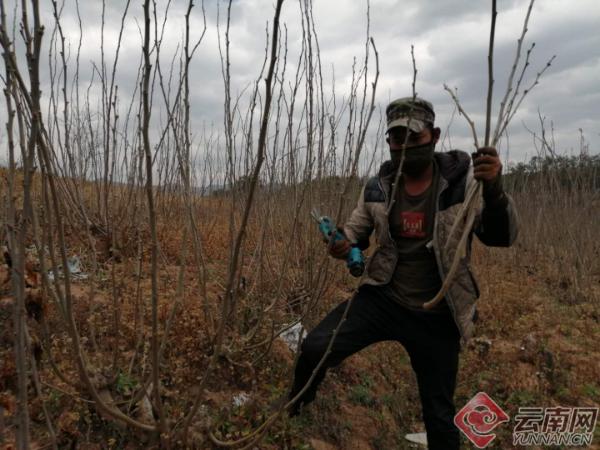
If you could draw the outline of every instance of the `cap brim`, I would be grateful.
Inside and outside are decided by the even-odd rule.
[[[418,133],[422,131],[426,128],[426,123],[423,121],[418,119],[406,117],[402,117],[395,120],[388,124],[387,131],[393,128],[398,127],[403,127],[408,128],[412,131]]]

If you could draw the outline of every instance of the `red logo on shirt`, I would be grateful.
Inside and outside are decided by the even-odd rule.
[[[407,212],[401,212],[401,236],[407,238],[422,238],[426,237],[425,222],[425,216],[423,212],[405,211]]]

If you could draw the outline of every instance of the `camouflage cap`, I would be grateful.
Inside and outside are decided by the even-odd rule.
[[[434,125],[435,114],[431,103],[423,99],[416,97],[413,102],[413,97],[404,97],[393,101],[386,107],[387,127],[387,132],[392,128],[400,126],[405,127],[409,126],[411,131],[416,132],[422,131],[429,124]]]

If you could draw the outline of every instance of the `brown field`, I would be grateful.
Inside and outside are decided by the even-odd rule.
[[[489,249],[475,241],[473,263],[481,286],[480,316],[475,339],[462,351],[456,401],[459,408],[476,393],[484,390],[512,417],[520,406],[598,406],[600,402],[599,298],[600,282],[598,251],[599,222],[593,220],[597,193],[560,192],[558,196],[540,195],[535,189],[515,193],[523,228],[516,245],[509,249]],[[274,194],[261,191],[252,215],[243,252],[235,310],[229,314],[224,348],[204,388],[203,405],[193,425],[195,448],[210,448],[208,429],[227,440],[245,435],[265,421],[268,405],[288,388],[294,355],[280,339],[271,340],[271,332],[309,310],[302,323],[309,328],[331,308],[351,294],[355,282],[338,262],[329,260],[304,207],[299,215],[296,236],[289,239],[292,223],[291,192]],[[160,245],[158,319],[165,344],[160,373],[165,411],[171,422],[182,417],[211,356],[229,262],[231,200],[227,195],[194,199],[202,245],[202,263],[184,238],[185,209],[177,196],[158,195],[158,237]],[[134,227],[125,221],[116,238],[97,235],[91,248],[84,232],[72,223],[65,228],[69,256],[78,255],[89,278],[72,282],[73,313],[91,371],[104,378],[99,388],[112,403],[135,417],[144,417],[132,399],[150,367],[150,259],[147,224],[142,220]],[[372,449],[409,448],[402,435],[422,429],[416,383],[405,352],[397,343],[382,343],[367,349],[329,372],[315,404],[297,419],[280,418],[268,431],[259,448]],[[34,444],[43,449],[49,442],[43,405],[53,423],[60,448],[147,448],[154,441],[97,412],[80,382],[69,334],[55,302],[42,289],[40,263],[32,249],[29,257],[32,281],[27,291],[29,331],[42,385],[41,397],[30,387],[29,404]],[[4,423],[9,425],[15,410],[16,371],[12,351],[12,299],[7,265],[0,266],[2,289],[0,316],[1,328],[0,404],[4,410]],[[500,427],[495,448],[511,448],[511,427]],[[11,425],[5,426],[3,448],[12,448]],[[242,391],[250,400],[236,407],[231,400]],[[172,324],[167,335],[162,330],[167,321]],[[328,273],[322,280],[315,273]]]
[[[46,16],[40,17],[38,0],[32,0],[1,14],[0,35],[4,67],[2,82],[6,110],[1,155],[9,163],[0,173],[0,449],[196,449],[229,448],[344,450],[409,449],[404,434],[423,430],[417,386],[405,350],[391,341],[370,347],[329,372],[314,403],[293,420],[275,407],[289,388],[296,355],[279,335],[298,322],[309,331],[327,312],[354,292],[357,283],[341,262],[331,259],[310,214],[313,207],[342,223],[352,210],[363,183],[389,151],[385,143],[386,117],[378,105],[379,55],[367,25],[362,55],[351,60],[352,74],[328,81],[324,75],[311,1],[298,2],[302,36],[288,40],[287,27],[279,22],[282,0],[267,24],[264,60],[243,67],[252,81],[243,86],[229,73],[231,1],[217,34],[220,66],[224,92],[210,92],[211,101],[222,101],[223,110],[207,116],[191,59],[205,34],[189,21],[193,2],[176,30],[178,42],[163,45],[169,7],[151,17],[151,2],[146,0],[126,28],[127,5],[120,21],[121,32],[131,25],[137,40],[144,35],[137,62],[131,53],[116,63],[127,33],[104,33],[104,1],[101,30],[98,18],[80,28],[91,31],[102,61],[90,61],[75,38],[62,32],[62,2],[46,2]],[[591,156],[581,129],[579,156],[561,157],[554,143],[554,123],[546,134],[540,112],[541,136],[532,133],[537,157],[505,170],[504,187],[514,197],[522,223],[517,243],[509,249],[485,248],[475,239],[472,262],[481,287],[476,335],[462,351],[456,398],[457,409],[483,390],[513,418],[520,407],[600,406],[600,156]],[[525,97],[551,65],[554,56],[536,73],[525,74],[533,46],[521,53],[529,16],[527,12],[505,94],[493,96],[494,0],[490,38],[485,142],[474,142],[476,148],[508,144],[508,126]],[[512,449],[512,421],[499,427],[491,449]],[[454,91],[444,85],[457,109],[477,133]],[[413,99],[418,85],[414,49],[411,45]],[[594,448],[600,448],[600,427],[596,427]],[[463,217],[467,225],[478,196]]]

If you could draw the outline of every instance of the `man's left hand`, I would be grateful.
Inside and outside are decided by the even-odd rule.
[[[492,184],[500,176],[502,169],[502,165],[496,149],[492,147],[482,147],[477,150],[477,152],[472,154],[474,169],[474,178],[484,182],[484,184]]]
[[[506,206],[506,197],[504,196],[502,184],[502,165],[496,149],[492,147],[485,147],[477,149],[479,150],[472,155],[474,168],[474,178],[483,182],[483,197],[487,207],[502,207]]]

